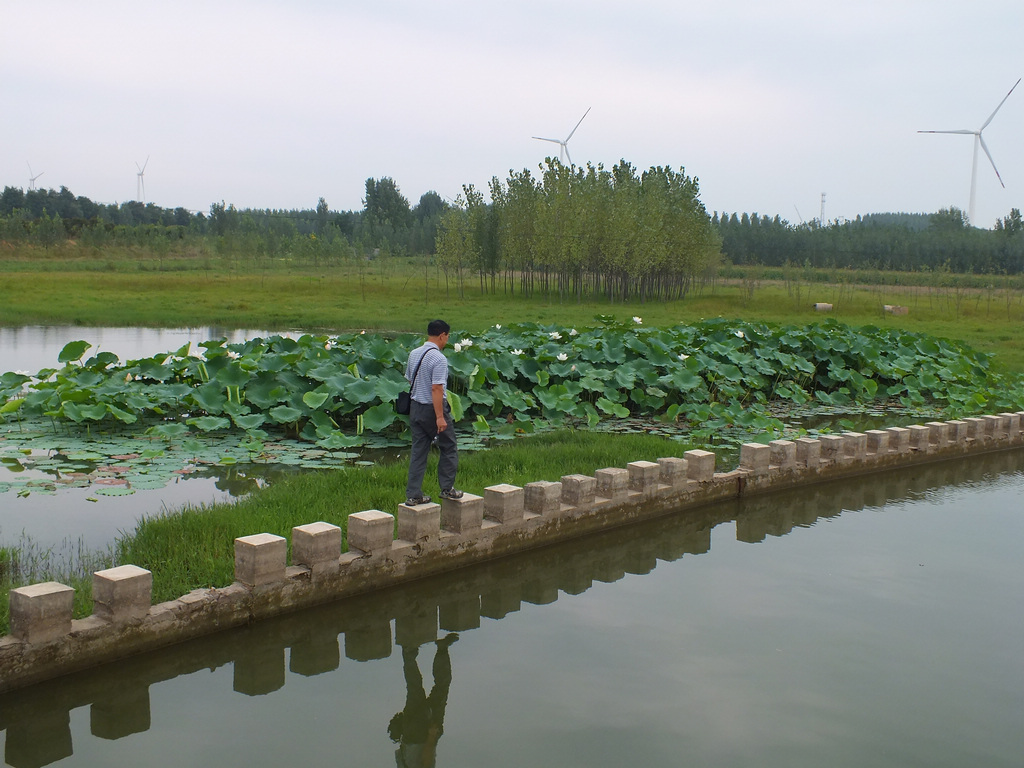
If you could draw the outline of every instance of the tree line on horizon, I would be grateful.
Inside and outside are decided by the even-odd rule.
[[[224,202],[214,203],[206,213],[130,201],[118,204],[96,203],[65,188],[25,190],[7,185],[0,194],[0,240],[50,247],[71,240],[85,247],[123,245],[167,251],[179,244],[199,241],[223,256],[279,258],[300,257],[317,262],[380,255],[431,256],[460,287],[472,275],[488,290],[505,289],[529,294],[538,291],[570,295],[683,295],[704,270],[712,269],[717,241],[722,263],[746,266],[798,266],[905,271],[945,270],[956,273],[1024,274],[1024,221],[1017,207],[987,230],[970,226],[961,210],[953,207],[930,214],[891,213],[862,215],[850,220],[793,224],[779,216],[715,212],[709,218],[698,198],[697,180],[666,168],[653,168],[639,175],[625,160],[612,168],[564,166],[550,159],[536,179],[528,169],[489,184],[490,199],[470,185],[453,205],[431,190],[412,206],[392,178],[366,179],[363,210],[332,211],[322,196],[311,209],[240,209]],[[666,225],[672,214],[679,216],[677,225]]]

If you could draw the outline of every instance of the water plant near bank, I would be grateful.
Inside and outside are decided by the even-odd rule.
[[[1024,405],[1024,388],[1018,378],[992,373],[988,356],[955,341],[896,329],[854,327],[831,321],[801,326],[719,319],[659,328],[644,326],[640,316],[628,324],[600,315],[596,326],[582,329],[530,323],[510,324],[454,339],[447,353],[452,376],[449,397],[456,420],[473,426],[474,431],[503,439],[532,431],[539,425],[584,424],[595,428],[600,422],[637,416],[654,417],[691,429],[694,442],[711,442],[728,426],[770,432],[783,428],[770,406],[816,403],[826,407],[861,407],[888,401],[906,407],[930,406],[945,415],[958,416],[987,410],[1014,410]],[[229,434],[245,435],[242,443],[255,456],[275,434],[301,439],[326,452],[347,452],[384,433],[400,436],[407,422],[392,408],[395,397],[406,385],[402,371],[410,349],[419,343],[420,336],[352,333],[336,335],[271,336],[232,344],[216,339],[150,357],[122,362],[113,353],[101,351],[87,357],[88,341],[71,342],[59,353],[59,368],[0,374],[0,418],[48,417],[56,430],[103,428],[146,433],[186,451],[199,450],[205,437]]]

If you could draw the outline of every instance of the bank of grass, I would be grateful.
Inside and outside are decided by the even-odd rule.
[[[342,527],[344,537],[348,514],[374,508],[393,513],[404,497],[407,464],[401,461],[338,471],[317,472],[292,476],[237,502],[185,507],[143,520],[114,545],[114,551],[83,559],[92,570],[76,574],[59,572],[60,580],[76,588],[75,616],[79,618],[92,612],[90,572],[116,564],[134,564],[153,571],[154,602],[172,600],[197,588],[229,585],[233,580],[234,538],[264,532],[291,538],[292,527],[322,520]],[[522,486],[538,480],[558,481],[563,474],[592,474],[598,469],[611,466],[624,467],[631,461],[681,455],[693,446],[652,434],[612,434],[573,430],[562,430],[515,439],[488,450],[461,454],[457,485],[467,492],[482,495],[487,486],[504,483]],[[26,582],[11,578],[15,563],[32,548],[23,546],[0,551],[0,587],[5,597],[0,604],[0,635],[9,632],[7,590]],[[436,453],[431,455],[424,486],[427,494],[436,495]],[[38,582],[52,578],[38,566],[32,569]]]

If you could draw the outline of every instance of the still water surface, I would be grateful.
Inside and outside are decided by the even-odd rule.
[[[62,488],[57,496],[35,492],[22,499],[12,492],[0,493],[0,544],[13,545],[26,537],[43,549],[81,543],[88,548],[103,549],[122,531],[130,531],[141,517],[184,506],[223,501],[250,491],[263,481],[257,467],[221,467],[203,473],[181,476],[161,489],[139,491],[131,496],[97,499],[94,488]],[[21,371],[33,374],[44,368],[59,368],[58,355],[68,342],[86,340],[93,346],[85,354],[86,359],[101,351],[114,352],[122,362],[174,351],[191,342],[193,354],[199,351],[197,344],[212,339],[225,338],[231,343],[269,335],[270,331],[213,327],[165,329],[63,326],[26,326],[13,328],[0,327],[0,372]],[[0,482],[14,477],[5,465],[0,465]],[[49,476],[38,473],[41,480]]]
[[[709,507],[260,624],[0,697],[0,742],[8,765],[125,766],[289,765],[586,766],[1019,766],[1024,752],[1024,570],[1020,567],[1024,525],[1024,451],[1014,451]]]

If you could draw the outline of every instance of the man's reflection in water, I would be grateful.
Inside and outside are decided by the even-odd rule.
[[[433,685],[430,694],[426,695],[421,674],[417,662],[418,647],[402,647],[403,668],[407,690],[407,696],[404,710],[396,714],[389,723],[388,732],[392,740],[401,744],[396,751],[396,761],[399,768],[432,768],[435,764],[437,742],[443,731],[443,720],[452,677],[449,646],[460,638],[457,633],[450,633],[445,638],[435,641],[436,647],[432,668]]]

